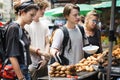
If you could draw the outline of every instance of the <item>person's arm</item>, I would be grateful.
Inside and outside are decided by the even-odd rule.
[[[61,29],[57,29],[54,34],[53,36],[53,40],[51,45],[50,52],[51,56],[54,57],[55,55],[55,53],[59,52],[61,47],[64,35],[62,30]]]
[[[41,50],[38,48],[36,48],[31,45],[30,45],[29,49],[31,54],[36,54],[40,56],[45,56],[46,52]]]
[[[49,41],[49,37],[47,35],[45,38],[45,43],[46,47],[45,45],[45,51],[48,52],[49,52],[50,46]]]
[[[31,54],[36,54],[40,56],[41,56],[41,53],[37,53],[41,50],[37,48],[36,48],[31,45],[30,45],[29,49]]]
[[[50,45],[49,40],[49,36],[46,36],[45,39],[45,53],[41,53],[44,54],[46,60],[49,60],[51,56],[50,55]]]
[[[60,51],[56,48],[51,48],[50,50],[50,54],[53,58],[57,52],[58,52]]]
[[[17,59],[15,58],[17,57],[10,57],[9,59],[11,63],[16,74],[19,80],[23,80],[25,78],[23,74],[22,73],[21,68],[20,70],[20,66]]]
[[[50,58],[49,50],[48,52],[41,50],[38,48],[36,48],[31,45],[29,48],[31,54],[35,54],[41,57],[41,56],[44,57],[45,60],[46,58],[47,62]],[[49,47],[49,43],[47,46]],[[49,48],[48,47],[48,49],[49,49]]]

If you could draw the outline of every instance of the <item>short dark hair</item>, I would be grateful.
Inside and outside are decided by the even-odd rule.
[[[77,5],[69,3],[70,4],[66,4],[64,8],[63,13],[64,17],[69,16],[70,13],[72,9],[78,9],[76,10],[80,11],[80,9]]]

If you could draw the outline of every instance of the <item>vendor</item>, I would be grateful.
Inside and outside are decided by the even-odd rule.
[[[95,45],[100,47],[99,48],[97,52],[95,53],[101,53],[102,52],[101,39],[101,34],[99,29],[97,25],[98,23],[99,18],[97,12],[95,10],[88,12],[88,13],[85,18],[84,29],[89,42],[89,44]],[[85,58],[87,58],[89,56],[91,56],[86,53],[85,54]]]

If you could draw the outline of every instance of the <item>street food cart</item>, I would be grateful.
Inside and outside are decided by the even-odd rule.
[[[50,65],[49,67],[48,74],[50,75],[42,77],[38,78],[38,80],[86,80],[90,79],[90,76],[92,79],[92,76],[98,73],[102,73],[98,75],[101,80],[106,80],[105,77],[106,79],[108,66],[109,62],[108,64],[109,49],[105,49],[107,50],[103,51],[103,53],[96,54],[92,54],[94,55],[87,57],[89,58],[83,58],[83,59],[79,61],[80,62],[74,65],[69,65],[65,66],[61,65],[60,64],[56,62]],[[110,76],[115,78],[120,77],[120,44],[117,45],[116,44],[113,48],[112,55],[112,63],[111,72]],[[72,71],[70,72],[67,71]],[[70,76],[67,75],[72,75]],[[75,73],[74,71],[75,69]],[[64,74],[66,75],[63,75]]]

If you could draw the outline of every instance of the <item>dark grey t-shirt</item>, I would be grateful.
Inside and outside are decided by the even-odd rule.
[[[16,23],[12,23],[16,25],[12,26],[14,25],[10,26],[9,25],[9,29],[6,35],[6,53],[8,57],[12,57],[12,56],[16,57],[20,65],[21,64],[25,64],[25,58],[24,54],[23,47],[19,40],[19,30],[20,26]],[[27,55],[26,56],[28,66],[30,63],[31,65],[31,60],[29,52],[30,38],[26,35],[28,35],[26,31],[23,29],[22,28],[22,33],[21,40],[25,43],[25,47]]]

